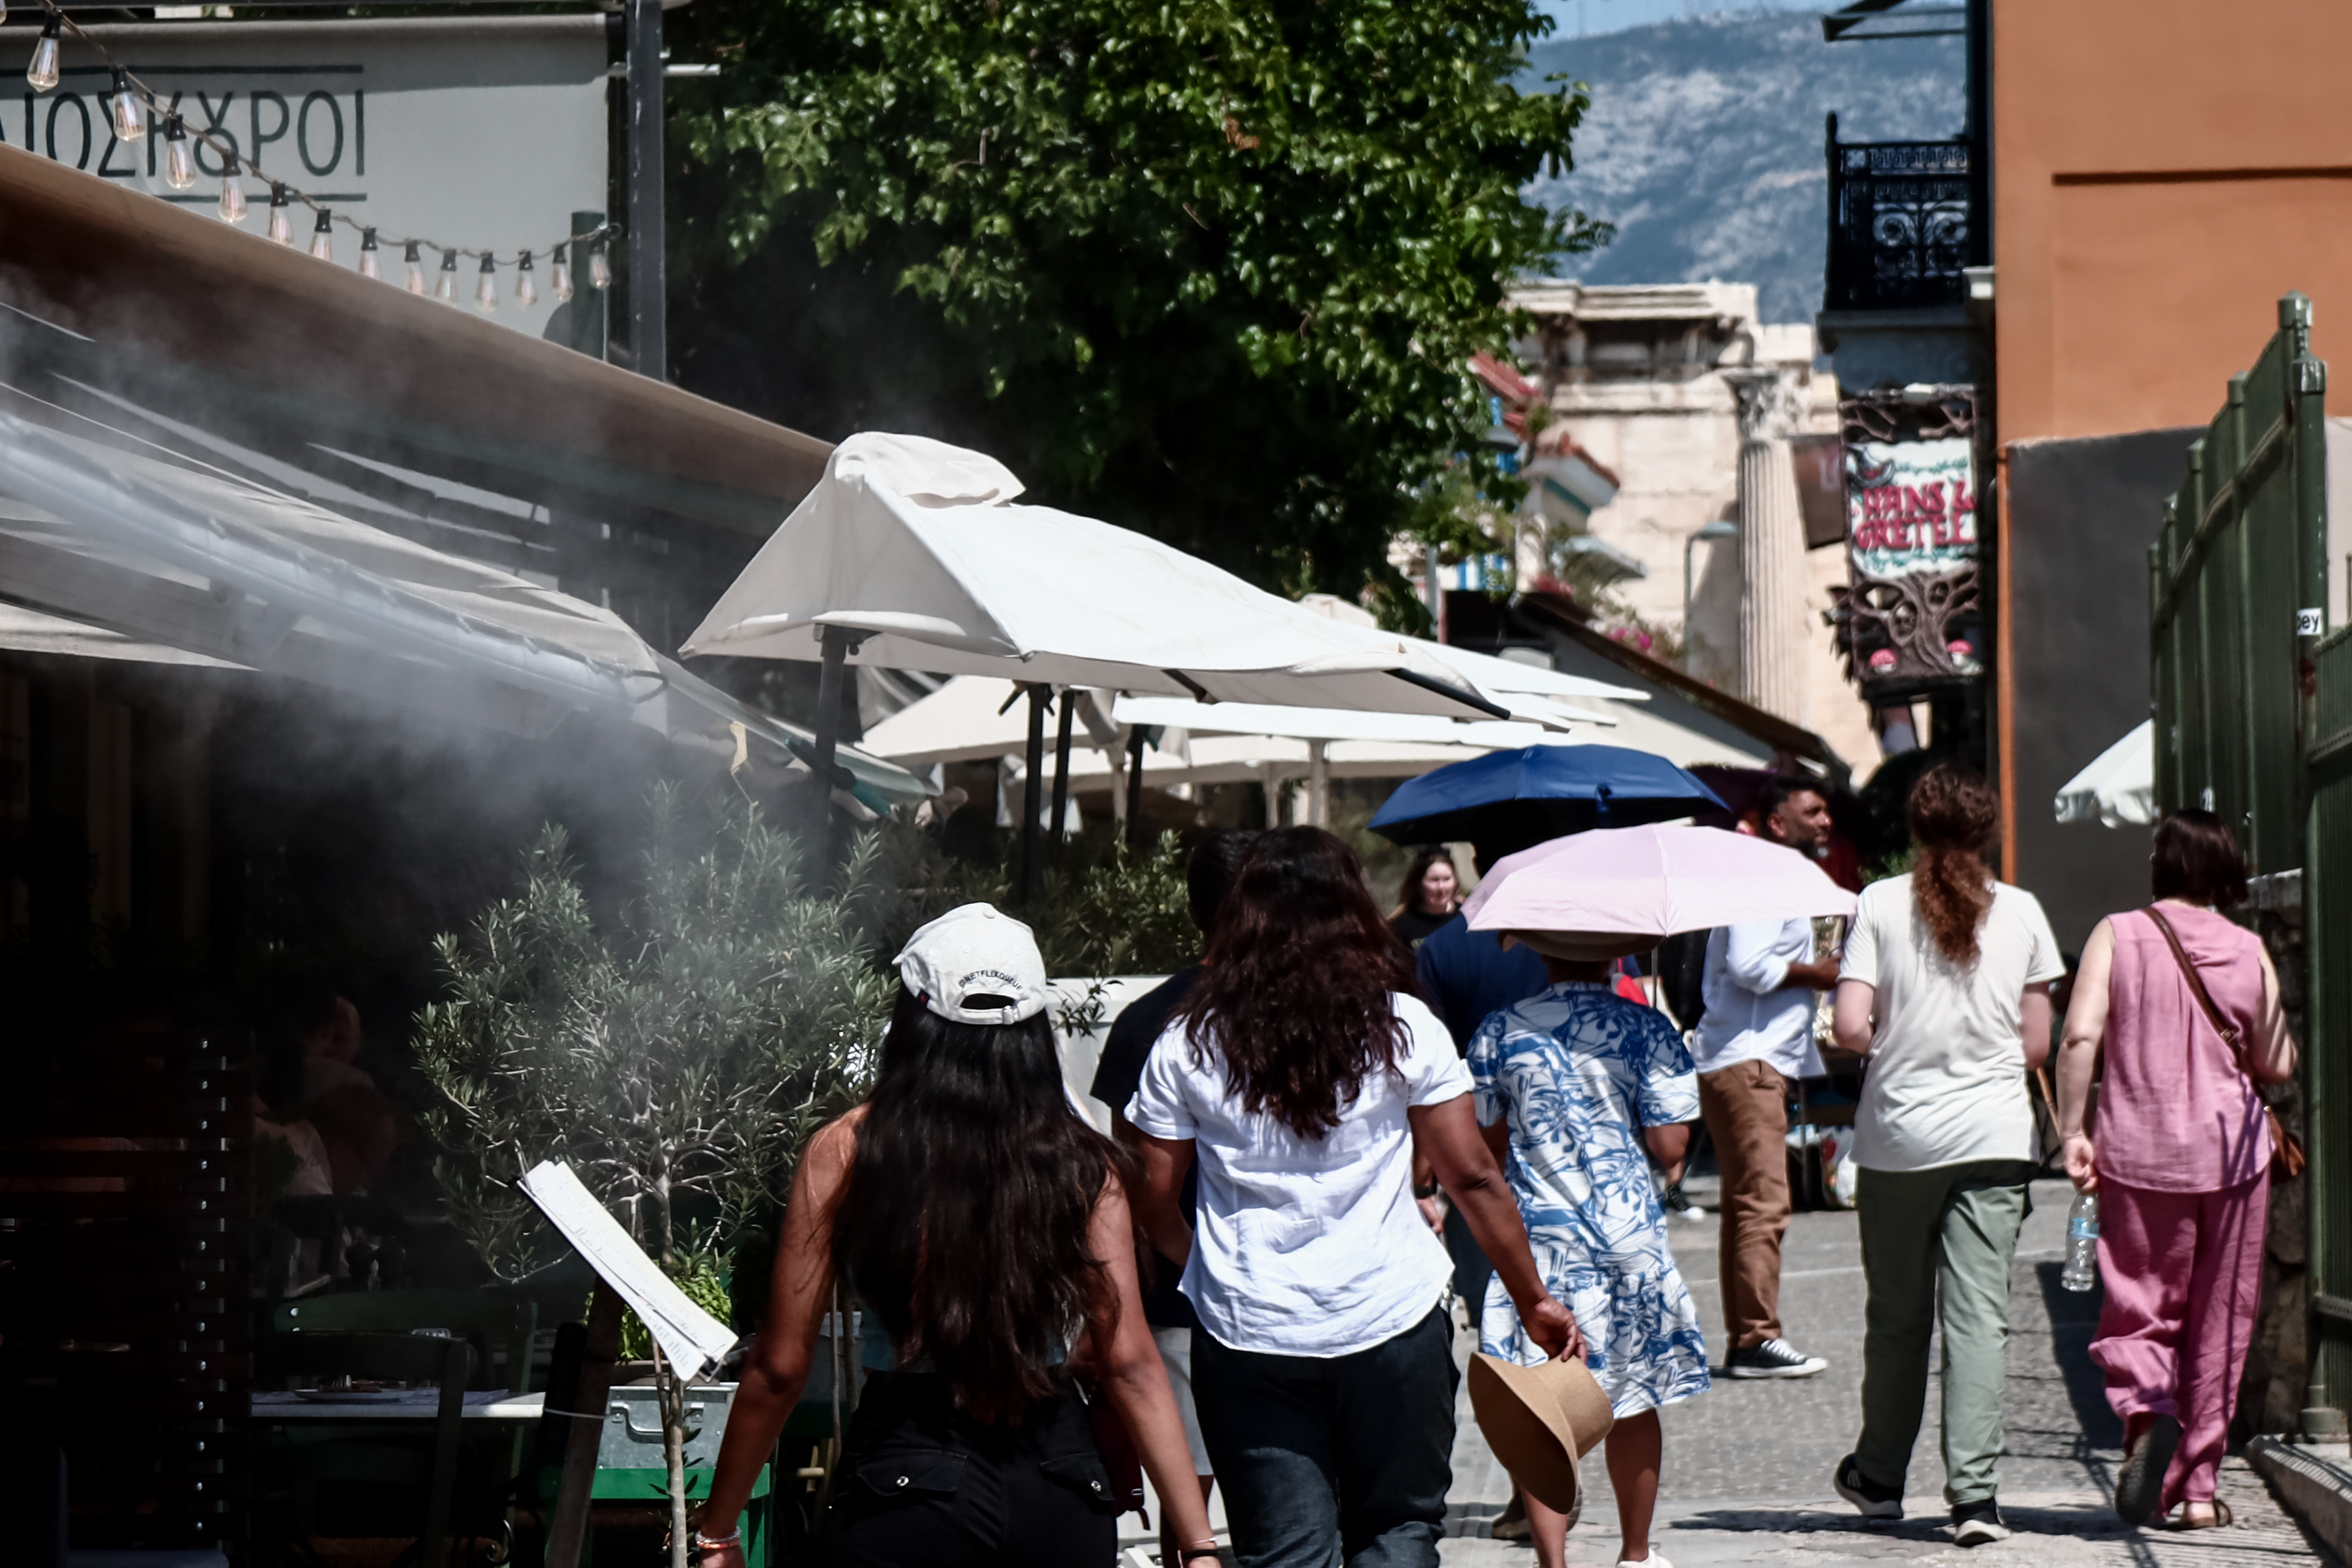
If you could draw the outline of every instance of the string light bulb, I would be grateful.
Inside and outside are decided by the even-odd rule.
[[[289,247],[295,243],[290,217],[290,198],[287,187],[281,183],[272,181],[267,237],[273,242]]]
[[[426,280],[421,257],[420,242],[413,239],[405,241],[404,251],[405,288],[413,295],[423,296],[426,291]]]
[[[361,276],[372,279],[381,280],[380,255],[376,230],[373,227],[363,227],[358,270]]]
[[[186,190],[195,183],[197,173],[194,161],[193,143],[187,134],[183,118],[176,112],[166,118],[163,132],[165,146],[163,172],[166,184],[174,190]]]
[[[457,252],[453,248],[442,250],[442,260],[434,290],[434,297],[445,302],[455,302],[457,298]]]
[[[485,315],[494,312],[498,306],[497,286],[495,277],[495,264],[492,255],[486,251],[481,258],[476,298],[476,309]]]
[[[52,9],[45,16],[40,35],[26,71],[26,80],[37,92],[45,92],[55,88],[60,79],[61,14]]]
[[[517,267],[518,276],[515,289],[515,300],[519,307],[530,308],[536,304],[538,296],[534,274],[534,265],[531,252],[526,249],[520,252]]]
[[[591,287],[600,291],[609,289],[613,278],[604,247],[600,243],[591,247],[589,258],[589,279]]]
[[[240,225],[247,216],[248,207],[241,179],[241,164],[237,153],[231,152],[225,155],[225,164],[217,212],[222,220],[232,225]]]
[[[318,211],[314,230],[310,245],[310,254],[315,258],[330,262],[333,259],[332,222],[331,208],[320,207]]]
[[[115,137],[121,142],[129,142],[142,139],[147,130],[146,106],[131,86],[126,70],[117,66],[112,72],[111,110]]]
[[[551,248],[551,285],[553,300],[558,304],[568,303],[572,297],[573,289],[572,275],[568,258],[570,247],[565,244],[558,244]]]

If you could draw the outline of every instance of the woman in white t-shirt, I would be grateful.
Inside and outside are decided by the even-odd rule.
[[[1906,813],[1917,852],[1913,871],[1865,888],[1845,947],[1833,1016],[1837,1045],[1868,1056],[1855,1129],[1859,1222],[1866,1288],[1863,1435],[1832,1478],[1836,1490],[1870,1518],[1900,1519],[1906,1474],[1923,1414],[1931,1333],[1940,1321],[1943,1335],[1943,1447],[1955,1541],[1971,1546],[2007,1536],[1997,1504],[2009,1273],[2037,1155],[2025,1076],[2049,1055],[2052,1015],[2048,986],[2064,969],[2044,914],[2032,894],[1994,880],[1981,858],[1998,826],[1997,798],[1976,775],[1946,763],[1930,770],[1915,784]]]
[[[1341,1557],[1403,1568],[1435,1568],[1450,1482],[1457,1374],[1441,1301],[1452,1263],[1414,1202],[1413,1156],[1424,1155],[1509,1290],[1529,1338],[1550,1354],[1585,1352],[1570,1315],[1544,1289],[1516,1204],[1475,1123],[1470,1075],[1445,1027],[1416,995],[1407,953],[1388,930],[1348,847],[1322,829],[1295,826],[1264,833],[1243,863],[1217,915],[1200,978],[1154,1047],[1126,1118],[1144,1137],[1145,1184],[1139,1214],[1157,1251],[1185,1265],[1180,1287],[1198,1312],[1192,1372],[1202,1432],[1225,1499],[1238,1557],[1252,1568],[1321,1568]],[[1201,1180],[1192,1224],[1177,1201],[1184,1175],[1197,1158]]]

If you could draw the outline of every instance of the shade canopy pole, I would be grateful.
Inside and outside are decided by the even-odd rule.
[[[1146,744],[1145,726],[1140,725],[1130,726],[1127,741],[1128,763],[1126,782],[1127,820],[1127,839],[1130,847],[1139,847],[1142,838],[1141,812],[1143,784],[1143,760]]]
[[[1052,697],[1049,685],[1031,682],[1025,688],[1028,699],[1028,720],[1020,846],[1020,899],[1024,909],[1033,901],[1035,886],[1038,829],[1042,807],[1042,776],[1044,763],[1044,719],[1045,708]]]
[[[814,744],[815,762],[813,769],[814,795],[823,827],[824,858],[822,862],[828,874],[839,853],[837,816],[830,800],[836,780],[841,711],[845,695],[845,660],[868,634],[828,625],[819,631],[822,658]]]
[[[1069,769],[1073,739],[1073,720],[1076,703],[1075,689],[1064,688],[1060,695],[1055,745],[1055,769],[1051,821],[1053,837],[1057,854],[1066,838],[1066,817],[1070,791]]]
[[[1307,786],[1307,820],[1313,826],[1326,828],[1328,825],[1328,800],[1329,796],[1327,755],[1328,741],[1321,739],[1311,739],[1307,741],[1308,762]]]

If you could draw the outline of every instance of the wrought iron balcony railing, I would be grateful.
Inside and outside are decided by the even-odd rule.
[[[1967,140],[1841,144],[1834,112],[1827,121],[1830,224],[1824,298],[1827,310],[1885,310],[1962,303],[1967,296],[1963,268],[1985,264],[1984,176]]]

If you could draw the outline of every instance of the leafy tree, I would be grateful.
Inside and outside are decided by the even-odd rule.
[[[1450,468],[1508,505],[1518,493],[1482,442],[1486,398],[1463,368],[1474,351],[1506,352],[1505,280],[1604,239],[1604,227],[1529,205],[1519,189],[1545,165],[1566,167],[1586,92],[1558,79],[1524,94],[1512,82],[1549,21],[1529,0],[1369,0],[1282,5],[1265,0],[707,0],[673,18],[678,51],[723,62],[719,87],[677,94],[672,132],[690,161],[676,174],[675,359],[687,384],[829,437],[873,427],[916,430],[986,447],[1013,465],[1040,498],[1137,528],[1291,592],[1378,590],[1392,620],[1419,616],[1386,553],[1398,532],[1457,533],[1456,510],[1431,494]]]

